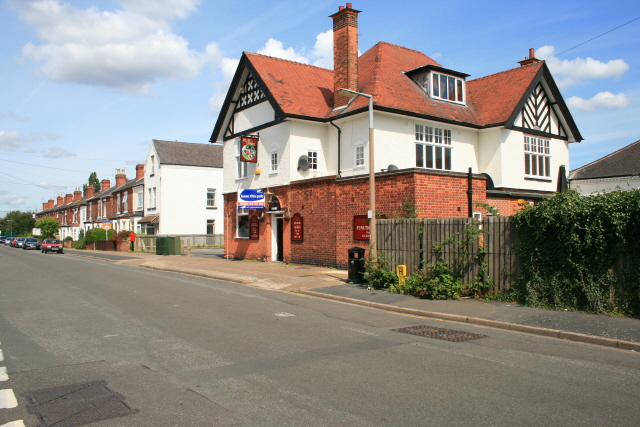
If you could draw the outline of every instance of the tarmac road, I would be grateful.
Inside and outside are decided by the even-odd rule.
[[[532,425],[636,425],[640,412],[640,355],[631,352],[434,319],[429,319],[203,277],[145,269],[121,263],[70,255],[52,256],[0,246],[0,268],[4,275],[0,288],[0,339],[8,376],[0,388],[14,390],[19,406],[0,410],[0,424],[23,418],[27,426],[38,425],[37,416],[28,413],[24,392],[87,381],[104,380],[138,413],[93,424],[97,426],[378,426],[458,425],[495,426]],[[393,331],[400,327],[423,325],[487,335],[467,342],[451,342]]]

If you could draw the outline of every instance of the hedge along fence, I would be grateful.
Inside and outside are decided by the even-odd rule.
[[[640,317],[640,190],[633,190],[583,196],[572,190],[561,193],[534,206],[528,207],[511,218],[517,230],[519,241],[520,276],[511,290],[517,300],[523,304],[553,308],[577,310],[595,313],[618,313]]]

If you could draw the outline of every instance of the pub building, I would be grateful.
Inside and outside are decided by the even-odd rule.
[[[333,14],[334,70],[244,51],[209,141],[223,144],[225,256],[229,258],[348,267],[348,251],[357,246],[369,251],[369,202],[370,168],[375,172],[375,217],[401,217],[409,211],[421,218],[450,218],[479,217],[486,213],[478,204],[489,204],[504,216],[556,193],[562,171],[569,170],[569,144],[583,140],[545,62],[536,59],[534,49],[512,69],[474,79],[464,72],[450,69],[419,51],[381,41],[358,56],[358,19],[360,12],[348,3]]]

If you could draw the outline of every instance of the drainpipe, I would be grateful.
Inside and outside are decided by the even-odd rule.
[[[341,129],[331,121],[329,123],[333,126],[338,130],[338,178],[342,177],[341,176],[340,159],[341,155]]]
[[[472,169],[473,168],[469,167],[468,176],[468,189],[467,193],[468,195],[468,217],[471,218],[473,217],[473,190],[472,183],[473,185],[472,176]]]

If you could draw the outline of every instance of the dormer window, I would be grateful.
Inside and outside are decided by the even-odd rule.
[[[450,101],[464,103],[464,82],[462,79],[440,73],[432,72],[432,97]]]
[[[406,73],[417,84],[432,98],[462,104],[466,103],[465,85],[466,87],[465,78],[470,76],[464,73],[448,69],[435,65],[428,65],[410,71]]]

